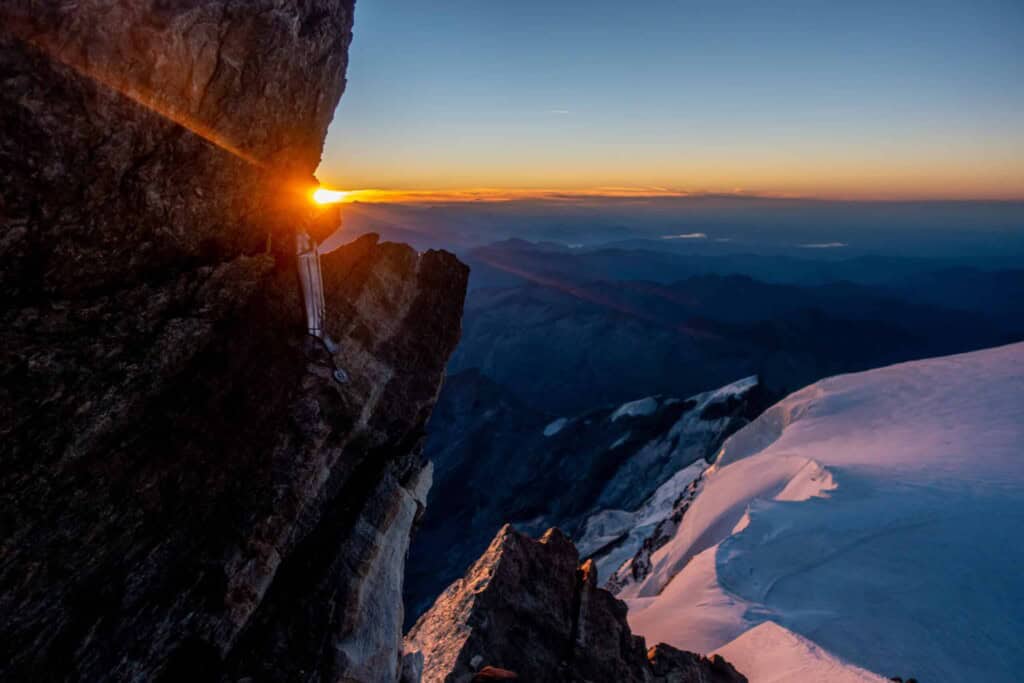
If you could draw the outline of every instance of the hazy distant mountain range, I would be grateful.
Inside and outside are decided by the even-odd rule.
[[[1024,201],[944,201],[866,202],[707,195],[703,196],[628,199],[595,197],[585,200],[563,199],[417,204],[346,204],[344,233],[351,235],[374,231],[386,239],[406,242],[418,248],[446,248],[462,256],[469,250],[511,238],[591,248],[613,246],[693,254],[788,254],[805,259],[841,259],[874,254],[895,258],[987,268],[1016,268],[1024,262]],[[665,239],[684,235],[689,239]]]
[[[902,273],[885,284],[868,285],[839,280],[825,284],[773,284],[741,275],[695,275],[667,283],[673,265],[662,260],[665,255],[628,252],[621,257],[602,251],[581,254],[509,242],[473,251],[470,259],[477,284],[467,299],[462,340],[449,366],[452,371],[475,368],[543,409],[577,411],[650,393],[693,393],[727,383],[741,375],[758,374],[772,391],[788,392],[824,376],[909,359],[985,347],[1020,339],[1024,332],[1024,271],[954,270]],[[480,287],[494,275],[493,263],[500,263],[504,287]],[[643,263],[653,263],[650,278],[640,279]],[[861,266],[843,264],[848,272]]]

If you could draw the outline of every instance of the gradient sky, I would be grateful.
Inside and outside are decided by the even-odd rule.
[[[475,188],[587,189],[602,188],[658,188],[673,191],[754,193],[857,198],[1024,198],[1024,4],[1021,0],[903,1],[709,1],[445,0],[358,0],[348,87],[333,121],[319,174],[322,182],[347,189],[444,190]]]

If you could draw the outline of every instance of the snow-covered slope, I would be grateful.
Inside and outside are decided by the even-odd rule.
[[[720,654],[745,674],[751,683],[885,683],[888,679],[840,660],[810,641],[768,620],[752,628],[735,640],[719,649],[716,654]]]
[[[755,682],[820,680],[805,672],[847,661],[886,676],[916,677],[923,681],[1017,681],[1024,670],[1024,546],[1019,539],[1024,523],[1024,343],[972,353],[909,363],[823,380],[788,397],[727,440],[715,465],[705,472],[700,492],[684,514],[674,537],[651,556],[651,572],[619,593],[630,603],[630,621],[636,633],[686,649],[707,652],[720,650]],[[758,652],[765,638],[783,644],[788,654],[770,657]],[[765,622],[777,622],[766,631],[749,629]]]

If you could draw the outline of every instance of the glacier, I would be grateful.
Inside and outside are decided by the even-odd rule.
[[[759,384],[758,376],[749,376],[714,390],[691,396],[684,402],[677,398],[667,398],[660,405],[666,406],[679,405],[685,409],[676,422],[638,449],[609,480],[601,493],[600,502],[584,522],[582,533],[577,542],[582,556],[594,560],[602,581],[614,576],[616,569],[628,564],[641,548],[645,540],[671,517],[682,495],[698,481],[708,465],[707,460],[715,451],[720,440],[746,422],[746,418],[735,415],[737,409],[753,400],[751,393]],[[659,406],[659,397],[649,397],[621,405],[609,418],[612,423],[624,417],[631,419],[648,415]],[[639,482],[660,482],[646,499],[640,499],[632,509],[622,509],[606,503],[630,498],[626,493],[642,490]],[[626,442],[633,432],[628,432],[611,444],[612,451]]]
[[[1018,681],[1024,668],[1024,548],[1019,539],[1024,523],[1024,342],[981,351],[908,363],[825,379],[787,397],[728,439],[703,477],[703,484],[671,540],[651,555],[651,572],[622,590],[634,632],[690,651],[720,652],[732,662],[750,664],[751,681],[878,680],[892,676],[930,681]],[[766,642],[779,651],[767,657]]]

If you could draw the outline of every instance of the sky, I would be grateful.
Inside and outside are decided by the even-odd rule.
[[[461,196],[483,198],[563,192],[607,194],[726,193],[848,199],[1024,199],[1024,3],[1019,0],[921,0],[836,2],[823,0],[619,1],[358,0],[346,91],[331,126],[318,175],[323,183],[340,188],[390,191],[392,197]]]

